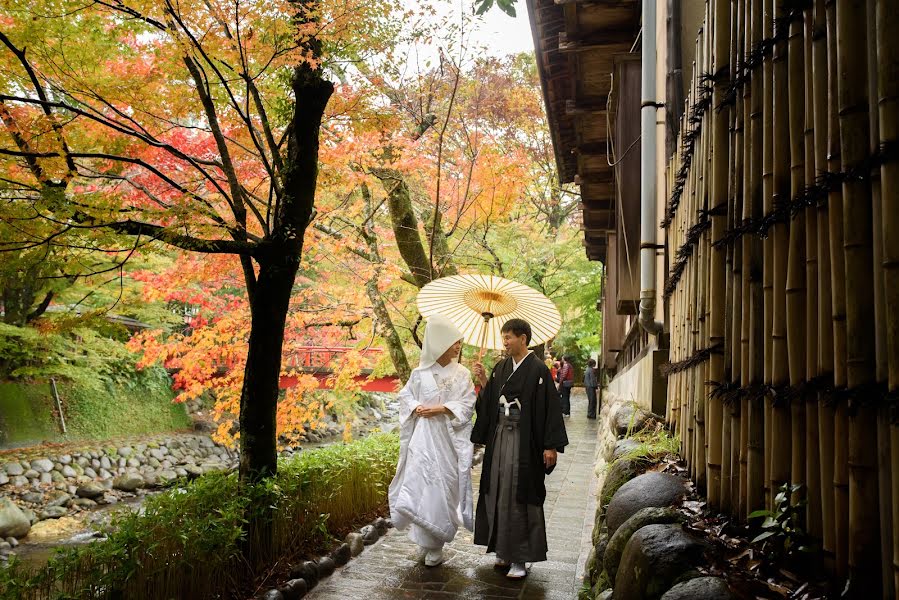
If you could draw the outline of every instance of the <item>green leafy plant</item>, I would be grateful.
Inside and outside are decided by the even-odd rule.
[[[385,507],[388,486],[394,474],[399,452],[398,437],[391,434],[376,434],[350,444],[336,444],[279,461],[278,475],[254,485],[240,486],[236,473],[211,473],[191,482],[179,481],[173,489],[146,499],[141,512],[124,511],[107,530],[107,539],[57,553],[44,568],[37,569],[16,561],[0,571],[0,600],[127,599],[140,600],[176,598],[247,598],[247,583],[263,580],[292,559],[320,549]],[[272,521],[271,536],[263,540],[247,539],[245,525],[253,510],[263,511]],[[242,546],[249,544],[253,565],[241,557]]]
[[[775,558],[795,557],[800,553],[814,552],[814,546],[809,542],[808,537],[801,525],[803,521],[805,508],[807,500],[803,498],[795,501],[790,500],[799,494],[803,486],[799,484],[792,485],[785,483],[779,488],[779,492],[775,497],[773,510],[764,509],[755,511],[749,515],[749,519],[762,519],[760,527],[762,531],[752,539],[751,544],[761,544],[764,550]]]

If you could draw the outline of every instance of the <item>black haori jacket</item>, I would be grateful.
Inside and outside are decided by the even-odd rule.
[[[560,398],[548,367],[531,353],[523,361],[517,370],[512,374],[513,361],[510,356],[495,366],[486,385],[479,393],[476,408],[477,419],[470,438],[473,443],[486,445],[480,484],[480,495],[488,493],[493,452],[494,448],[492,443],[498,420],[499,398],[503,394],[510,403],[517,398],[521,404],[519,465],[516,499],[520,504],[542,505],[546,495],[544,476],[553,470],[544,468],[543,453],[547,448],[563,452],[568,440],[560,406]]]

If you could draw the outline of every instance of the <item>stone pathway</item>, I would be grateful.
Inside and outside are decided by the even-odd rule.
[[[484,554],[485,547],[472,545],[472,534],[463,529],[446,549],[447,561],[439,567],[427,568],[418,562],[418,547],[409,540],[405,533],[391,530],[375,544],[323,582],[305,598],[313,600],[343,600],[347,598],[370,600],[448,600],[452,598],[479,599],[573,600],[581,586],[585,561],[591,547],[590,541],[595,510],[595,478],[593,474],[598,422],[586,420],[586,396],[582,390],[575,390],[572,396],[572,417],[565,421],[570,442],[555,471],[547,479],[547,498],[545,508],[549,546],[548,561],[534,564],[527,578],[520,582],[511,581],[493,569],[494,556]],[[480,467],[474,473],[476,499]]]

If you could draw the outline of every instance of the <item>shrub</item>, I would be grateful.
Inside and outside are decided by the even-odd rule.
[[[209,474],[145,501],[143,513],[122,513],[113,522],[107,539],[75,549],[61,551],[42,569],[36,571],[16,562],[0,572],[0,600],[153,599],[184,598],[246,598],[249,584],[273,572],[276,561],[288,561],[352,527],[360,517],[385,507],[388,486],[393,476],[399,449],[396,435],[376,434],[360,441],[313,450],[279,462],[278,475],[255,486],[239,486],[236,474]],[[271,517],[271,537],[267,540],[246,540],[246,520],[260,512]],[[265,557],[251,565],[244,556]]]

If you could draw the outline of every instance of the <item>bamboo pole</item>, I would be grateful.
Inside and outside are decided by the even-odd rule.
[[[806,289],[807,293],[806,316],[806,380],[811,382],[818,374],[819,320],[818,303],[815,297],[818,287],[819,270],[818,243],[818,214],[816,206],[805,209],[806,219]],[[819,394],[809,394],[806,399],[805,410],[806,419],[804,444],[806,449],[805,478],[807,506],[806,515],[806,530],[819,540],[822,536],[820,468],[819,411]],[[805,152],[805,180],[808,186],[814,183],[817,158],[815,144],[815,87],[821,88],[822,81],[815,82],[813,46],[815,15],[811,8],[805,11],[804,22],[805,123],[804,128]]]
[[[773,206],[776,207],[789,200],[790,180],[788,167],[790,163],[790,136],[788,99],[789,94],[787,42],[781,37],[774,46],[773,67],[774,102],[773,109]],[[787,332],[786,291],[789,237],[788,224],[778,223],[773,226],[774,245],[773,276],[772,384],[776,387],[785,386],[789,381],[789,359],[787,347]],[[772,440],[771,475],[769,492],[775,495],[780,486],[791,481],[791,427],[790,408],[780,403],[772,406]]]
[[[834,330],[832,318],[832,305],[831,250],[829,232],[829,202],[823,202],[818,208],[817,233],[819,265],[818,296],[818,329],[817,376],[832,377],[834,364]],[[817,173],[827,171],[828,109],[827,101],[828,85],[834,74],[828,72],[825,6],[825,0],[815,0],[814,12],[813,61],[814,98],[815,168]],[[818,424],[820,447],[819,471],[822,532],[822,546],[826,568],[832,571],[835,543],[834,495],[833,491],[834,469],[834,410],[832,404],[823,402],[823,396],[819,396]]]
[[[869,180],[861,178],[843,180],[843,201],[844,257],[846,272],[846,302],[847,354],[847,384],[851,390],[875,383],[875,334],[870,314],[874,301],[872,231],[873,227],[872,194]],[[881,592],[879,549],[879,532],[876,430],[876,408],[870,400],[862,399],[849,416],[849,562],[851,591],[858,597],[877,598]],[[843,172],[856,168],[868,158],[870,149],[869,130],[866,45],[866,0],[837,0],[837,35],[839,122]]]
[[[880,173],[881,179],[881,211],[882,259],[885,311],[885,335],[887,346],[887,362],[888,390],[893,391],[899,390],[899,162],[893,160],[883,162]],[[878,135],[881,147],[899,143],[899,42],[895,33],[899,30],[899,14],[894,3],[887,0],[877,0],[875,10],[877,57]],[[892,593],[899,591],[899,476],[896,472],[899,467],[899,424],[889,425],[890,450],[892,539],[891,557]]]
[[[733,514],[737,516],[745,514],[744,506],[746,473],[744,445],[745,440],[741,420],[741,403],[735,402],[731,405],[732,481],[732,504]],[[742,386],[744,381],[742,355],[743,351],[742,336],[744,284],[742,269],[742,245],[738,243],[734,245],[734,289],[733,304],[734,320],[732,326],[733,380]],[[745,126],[742,95],[738,94],[736,98],[734,136],[733,144],[735,160],[734,164],[732,200],[734,207],[733,228],[738,227],[743,219],[743,208],[742,185],[745,159],[744,142]],[[735,24],[734,49],[738,69],[743,70],[745,61],[742,51],[745,32],[744,22],[745,16],[743,0],[736,0],[733,18]]]
[[[755,235],[743,237],[750,243],[743,250],[749,256],[743,267],[748,271],[750,291],[749,298],[749,338],[747,366],[748,370],[747,380],[750,385],[757,386],[763,382],[764,372],[764,293],[762,285],[762,276],[764,261],[762,240]],[[748,112],[750,116],[749,149],[749,165],[746,190],[747,208],[744,213],[750,220],[759,220],[763,215],[762,183],[763,137],[762,131],[763,81],[761,70],[756,69],[751,78],[751,92]],[[764,449],[765,445],[764,400],[747,397],[745,408],[748,452],[747,461],[747,489],[746,514],[765,507],[765,469]],[[749,27],[747,53],[762,40],[763,0],[749,0],[747,10]]]
[[[743,84],[739,110],[741,111],[742,135],[737,150],[742,158],[741,169],[736,173],[740,206],[739,224],[741,225],[751,219],[751,190],[749,186],[751,163],[750,150],[752,142],[751,137],[751,98],[752,86]],[[741,292],[739,340],[740,356],[739,383],[745,389],[749,384],[750,303],[746,301],[750,290],[750,282],[751,236],[745,236],[740,240],[741,250]],[[749,397],[743,396],[740,401],[740,429],[739,448],[740,466],[738,515],[743,519],[748,515],[747,504],[748,496],[749,410]],[[745,57],[749,56],[751,43],[751,21],[748,17],[750,0],[738,0],[737,6],[738,16],[738,27],[741,31],[738,44],[738,51]]]
[[[834,343],[834,386],[843,389],[846,385],[846,288],[843,237],[843,211],[842,190],[836,187],[828,195],[829,219],[829,234],[831,254],[833,339]],[[845,578],[848,574],[849,499],[848,488],[848,408],[845,401],[838,400],[834,408],[834,468],[835,566],[838,577]],[[831,75],[828,82],[828,170],[835,173],[841,169],[841,154],[838,109],[838,74],[836,31],[836,9],[834,1],[827,1],[826,6],[826,17],[828,60],[828,70]]]
[[[773,211],[774,184],[773,173],[773,115],[774,111],[773,58],[769,52],[763,59],[763,105],[762,140],[763,148],[762,171],[762,206],[764,215]],[[774,266],[773,237],[767,236],[763,242],[764,354],[764,383],[770,386],[772,382],[773,366],[773,294]],[[765,425],[764,431],[765,441],[765,454],[764,461],[766,506],[771,506],[773,496],[769,483],[772,479],[773,438],[772,433],[773,405],[771,397],[766,395],[764,399]],[[770,39],[773,35],[773,0],[764,0],[763,33],[765,38]]]
[[[726,229],[726,215],[720,212],[727,209],[728,143],[728,126],[729,110],[712,109],[711,187],[710,203],[712,212],[711,238],[713,242],[722,238]],[[711,508],[721,510],[722,452],[722,436],[724,408],[720,397],[710,397],[708,404],[709,441],[708,446],[708,500]],[[725,341],[725,272],[726,250],[723,246],[711,249],[710,266],[710,346],[723,346]],[[730,0],[715,0],[713,16],[714,32],[713,72],[717,74],[726,73],[729,67],[730,21]],[[725,380],[723,353],[712,353],[709,363],[709,377],[712,382],[723,384]],[[712,107],[719,107],[724,95],[724,78],[720,77],[715,82],[712,99]]]
[[[789,240],[786,296],[787,322],[787,345],[790,385],[796,388],[806,379],[806,239],[805,211],[800,211],[788,226]],[[790,198],[796,198],[805,187],[805,126],[805,94],[803,73],[805,66],[804,52],[803,23],[794,17],[789,24],[788,48],[789,98],[788,102],[790,149]],[[805,478],[805,400],[796,398],[790,403],[791,419],[791,484],[802,485]]]

